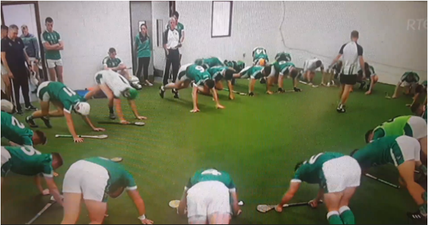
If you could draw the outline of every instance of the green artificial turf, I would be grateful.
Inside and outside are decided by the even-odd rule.
[[[395,116],[410,114],[410,109],[404,106],[412,100],[404,96],[396,100],[385,100],[385,92],[393,93],[393,86],[378,84],[370,97],[356,87],[347,104],[347,114],[336,113],[339,89],[322,87],[314,88],[300,84],[304,92],[266,95],[264,86],[257,83],[254,97],[236,95],[234,102],[229,100],[225,91],[220,91],[220,101],[227,109],[217,111],[211,97],[199,96],[200,113],[194,114],[189,112],[192,108],[190,89],[182,90],[178,100],[167,90],[164,100],[159,97],[157,87],[143,88],[137,101],[140,114],[148,117],[145,127],[109,125],[103,126],[110,138],[104,140],[86,139],[84,143],[73,143],[72,139],[55,139],[54,134],[69,134],[64,118],[52,118],[53,129],[46,129],[41,120],[36,121],[48,136],[48,144],[37,148],[43,152],[60,152],[65,160],[64,166],[58,170],[60,176],[55,179],[61,191],[64,174],[71,164],[83,158],[95,156],[112,157],[119,156],[124,158],[123,164],[133,175],[146,205],[147,217],[157,223],[187,223],[186,218],[177,217],[175,210],[168,207],[168,201],[175,199],[180,199],[184,186],[195,171],[209,166],[229,172],[236,183],[240,199],[244,201],[243,213],[239,218],[233,219],[231,223],[277,223],[326,224],[326,208],[322,205],[316,210],[306,207],[288,208],[281,214],[274,212],[263,214],[256,212],[257,204],[277,204],[288,187],[296,163],[322,151],[342,152],[348,154],[354,149],[365,146],[364,135],[367,130]],[[397,190],[375,181],[362,177],[362,184],[354,196],[350,205],[355,215],[357,224],[407,224],[406,212],[418,209],[405,189]],[[2,192],[2,223],[25,223],[38,213],[48,201],[49,197],[41,197],[31,177],[9,174],[5,179]],[[105,220],[106,224],[128,223],[139,224],[138,213],[131,200],[125,193],[119,199],[109,199],[109,217]],[[108,121],[107,99],[90,100],[92,122]],[[60,223],[64,212],[55,204],[34,223]],[[318,186],[304,183],[292,202],[308,201],[317,195]],[[370,172],[394,183],[398,183],[398,172],[392,167],[382,167]],[[96,134],[78,116],[73,115],[78,134]],[[234,89],[246,92],[248,85],[248,80],[240,80]],[[129,106],[124,102],[124,112],[127,119],[134,121]],[[78,223],[89,223],[87,211],[83,209]],[[291,80],[285,80],[285,89],[291,89]],[[24,116],[16,116],[20,121],[24,122]]]

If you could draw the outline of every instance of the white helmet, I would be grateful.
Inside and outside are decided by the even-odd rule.
[[[89,115],[90,111],[90,107],[89,103],[85,102],[78,102],[74,107],[75,111],[84,116],[85,116]]]
[[[1,99],[1,110],[3,111],[11,114],[13,112],[14,106],[12,103],[5,99]]]

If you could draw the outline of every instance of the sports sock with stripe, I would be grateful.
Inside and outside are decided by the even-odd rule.
[[[327,214],[327,218],[329,222],[329,224],[344,224],[340,216],[339,217],[339,212],[335,211],[332,211]]]
[[[342,206],[339,210],[340,216],[344,224],[355,224],[355,217],[353,213],[349,207],[347,206]]]

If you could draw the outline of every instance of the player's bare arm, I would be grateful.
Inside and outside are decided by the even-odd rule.
[[[319,188],[318,194],[317,195],[315,199],[309,202],[311,207],[315,208],[317,207],[320,200],[322,199],[324,192],[323,188]]]
[[[121,100],[119,98],[115,98],[114,101],[115,106],[116,104],[116,112],[119,119],[122,124],[129,124],[129,123],[124,117],[121,105]]]
[[[239,201],[238,195],[236,191],[235,191],[231,193],[231,195],[233,202],[232,206],[233,208],[234,215],[240,215],[242,212],[238,203]]]
[[[64,50],[64,45],[63,41],[59,41],[59,45],[57,49],[55,50]]]
[[[219,103],[218,94],[217,96],[217,92],[214,87],[213,89],[212,87],[211,92],[213,97],[216,104],[216,108],[219,109],[224,109],[225,107]]]
[[[98,128],[93,125],[89,117],[90,116],[82,116],[82,117],[87,124],[91,127],[93,131],[105,131],[105,129],[103,128]]]
[[[83,142],[83,138],[79,138],[77,134],[76,133],[73,120],[71,114],[67,112],[64,111],[64,116],[66,119],[67,124],[70,134],[73,136],[74,142],[79,142],[77,143]]]
[[[35,183],[40,193],[44,196],[49,195],[50,193],[49,189],[44,189],[42,185],[42,177],[40,175],[36,175],[35,178]]]
[[[139,115],[135,101],[136,100],[128,100],[129,105],[130,105],[135,117],[140,120],[146,120],[147,118],[148,117],[142,116]]]
[[[295,182],[291,181],[290,184],[290,186],[288,190],[284,195],[279,205],[276,206],[275,210],[278,212],[282,212],[283,208],[283,205],[289,202],[294,196],[297,192],[300,187],[301,183],[302,182]]]
[[[195,113],[201,111],[198,108],[197,104],[198,94],[198,88],[197,86],[193,84],[192,94],[193,108],[190,112]]]
[[[45,180],[49,189],[51,195],[53,196],[57,203],[59,203],[62,207],[63,205],[63,200],[53,178],[54,177],[46,177],[45,175]]]
[[[145,211],[145,206],[144,202],[139,193],[137,189],[133,190],[128,190],[127,192],[129,196],[133,201],[139,213],[139,218],[143,224],[153,224],[153,221],[150,220],[145,217],[146,209]]]

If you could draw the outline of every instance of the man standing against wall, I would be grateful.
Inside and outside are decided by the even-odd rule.
[[[39,72],[38,63],[40,61],[39,52],[39,45],[37,39],[34,35],[29,33],[28,27],[27,25],[23,25],[21,26],[22,32],[21,38],[23,41],[25,46],[25,50],[30,60],[30,65],[32,68],[34,75],[35,73],[35,77],[38,81],[37,83],[32,84],[38,87],[38,83],[39,81],[40,82]]]
[[[166,65],[163,78],[163,86],[168,85],[169,70],[172,63],[172,69],[173,79],[172,83],[176,81],[177,76],[180,65],[180,58],[179,47],[181,47],[180,38],[180,34],[176,28],[177,23],[175,18],[171,17],[169,20],[170,25],[168,30],[167,28],[163,34],[163,41],[164,47],[166,54]],[[172,93],[174,93],[174,98],[179,98],[177,89],[172,89]]]
[[[46,29],[41,35],[43,45],[45,49],[45,54],[47,65],[49,71],[50,81],[56,81],[57,78],[59,82],[63,83],[63,65],[61,57],[60,50],[64,50],[64,45],[62,41],[59,33],[53,30],[53,20],[51,17],[47,17],[45,20]]]
[[[10,101],[12,101],[11,98],[12,94],[11,93],[11,85],[8,71],[6,69],[3,64],[3,61],[1,61],[1,74],[3,82],[5,87],[3,88],[5,89],[4,91],[2,87],[2,97],[4,93],[4,97]],[[1,39],[2,43],[6,38],[7,40],[8,31],[8,27],[4,25],[1,25]],[[3,100],[3,97],[2,98]]]
[[[340,96],[341,100],[337,108],[337,112],[342,113],[346,113],[345,105],[349,97],[350,92],[357,81],[357,74],[359,70],[365,71],[364,69],[363,48],[357,43],[359,36],[359,32],[355,30],[351,32],[351,41],[343,45],[340,49],[339,53],[332,63],[329,67],[330,70],[334,64],[342,57],[343,64],[340,77],[341,89]]]
[[[25,47],[22,39],[18,37],[18,32],[19,28],[15,25],[10,25],[9,30],[8,37],[2,40],[1,58],[5,68],[8,73],[8,75],[11,79],[14,92],[14,97],[15,105],[18,114],[23,114],[22,109],[20,103],[20,89],[22,88],[23,97],[25,102],[25,106],[27,110],[37,110],[31,104],[29,96],[28,71],[25,63],[30,64],[29,59],[24,49]]]
[[[177,24],[176,27],[176,28],[180,35],[180,43],[183,44],[185,36],[184,31],[184,25],[178,21],[179,19],[179,13],[176,11],[175,10],[172,16],[175,18]],[[170,28],[170,24],[168,22],[166,29],[168,29]],[[182,56],[180,52],[180,66],[181,64],[181,56]]]

